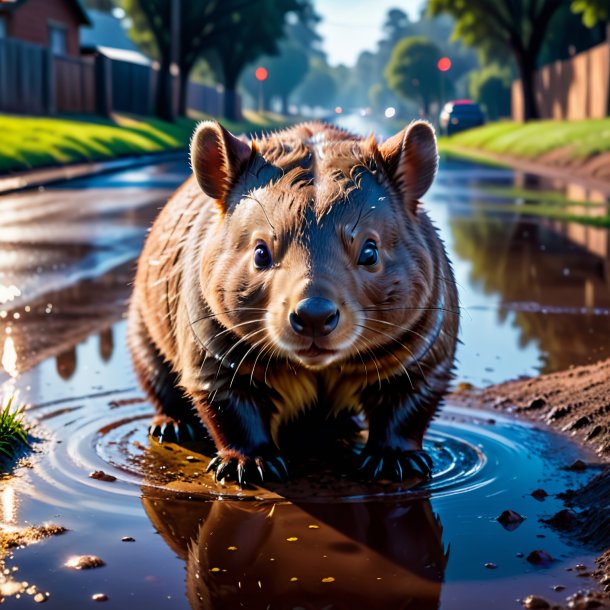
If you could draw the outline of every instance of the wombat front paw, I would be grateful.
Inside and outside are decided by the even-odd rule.
[[[401,481],[412,478],[417,478],[427,480],[432,477],[432,460],[424,450],[415,450],[405,451],[398,449],[383,448],[377,449],[369,449],[365,447],[360,457],[359,472],[363,478],[375,480],[380,479],[388,479],[396,481]]]
[[[261,483],[267,481],[276,481],[282,483],[287,481],[289,477],[288,470],[282,457],[276,454],[268,457],[257,456],[253,457],[237,456],[233,453],[224,455],[220,453],[211,460],[207,468],[207,472],[214,471],[215,481],[234,480],[241,487],[251,484]]]
[[[163,415],[158,415],[153,418],[152,424],[149,429],[149,435],[160,443],[182,443],[203,440],[206,438],[205,430],[200,426],[194,426],[185,422],[179,422]]]

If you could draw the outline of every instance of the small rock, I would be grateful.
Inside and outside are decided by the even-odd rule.
[[[587,568],[584,564],[580,563],[575,565],[575,569],[578,571],[585,571]]]
[[[553,585],[553,590],[557,592],[563,591],[565,588],[565,586],[563,585],[555,585],[554,587]]]
[[[200,462],[200,460],[194,456],[190,455],[189,455],[185,457],[186,461],[195,463],[196,462]]]
[[[47,601],[48,597],[45,593],[39,592],[33,598],[36,603],[43,603]]]
[[[522,603],[522,606],[527,609],[547,609],[551,607],[548,601],[541,597],[534,595],[530,595],[524,599]]]
[[[116,477],[112,475],[106,474],[104,471],[100,470],[99,471],[95,471],[89,474],[89,477],[93,479],[100,480],[108,482],[112,482],[116,481]]]
[[[524,553],[520,552],[519,552],[514,555],[518,558],[522,558],[524,557]]]
[[[547,566],[549,565],[554,561],[550,554],[543,550],[534,550],[526,558],[528,562],[534,565],[543,566]]]
[[[544,500],[548,495],[548,493],[543,489],[539,488],[539,489],[534,490],[531,495],[536,499],[540,501]]]
[[[490,562],[484,564],[484,567],[488,569],[496,569],[497,567],[498,566],[494,563]]]
[[[586,470],[588,466],[585,462],[579,459],[576,459],[568,468],[568,470],[581,472],[582,471]]]
[[[92,595],[92,600],[97,602],[101,602],[108,601],[109,597],[106,594],[102,593],[97,593]]]
[[[506,510],[496,519],[506,530],[512,531],[518,527],[525,519],[520,514],[515,511],[511,510]]]
[[[541,519],[541,521],[550,525],[558,529],[565,530],[571,529],[576,525],[577,521],[577,516],[575,512],[569,509],[563,509],[548,519]]]
[[[101,567],[105,565],[105,562],[100,558],[96,556],[92,555],[85,555],[81,556],[76,556],[69,559],[64,565],[67,567],[78,570],[87,569],[91,569]]]
[[[134,538],[130,536],[126,536],[121,539],[122,542],[135,542],[135,538]]]

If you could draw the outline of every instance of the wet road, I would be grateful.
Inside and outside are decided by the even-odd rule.
[[[195,449],[150,446],[145,433],[151,410],[136,386],[126,350],[124,312],[135,262],[149,224],[162,203],[189,173],[185,160],[0,198],[0,359],[5,391],[16,387],[32,406],[29,415],[42,439],[29,464],[1,488],[3,527],[54,520],[71,530],[66,535],[18,552],[8,565],[20,568],[14,579],[30,582],[52,593],[47,603],[51,608],[85,608],[92,594],[104,591],[119,609],[135,601],[150,608],[267,607],[268,598],[283,600],[276,608],[308,607],[355,607],[355,599],[375,600],[366,607],[458,609],[493,600],[496,609],[515,607],[514,598],[537,592],[557,601],[563,598],[550,587],[562,583],[570,592],[586,584],[571,568],[577,563],[591,564],[595,551],[570,544],[537,520],[562,508],[553,496],[541,503],[529,495],[538,486],[552,494],[577,485],[588,477],[560,469],[582,453],[570,443],[530,427],[448,408],[426,441],[436,463],[431,499],[402,489],[393,501],[370,502],[367,493],[326,475],[314,486],[319,502],[276,489],[245,503],[234,488],[212,489],[201,474],[206,461]],[[501,209],[503,203],[515,201],[515,188],[568,193],[573,200],[599,197],[509,172],[446,160],[425,204],[445,240],[456,271],[464,311],[456,380],[480,384],[610,358],[610,253],[608,231],[528,217]],[[79,575],[62,567],[70,554],[98,553],[109,565]],[[537,548],[548,550],[558,560],[544,570],[531,566],[521,555]],[[528,518],[514,531],[504,530],[494,519],[507,507]],[[117,477],[113,483],[88,478],[92,470],[102,470]],[[352,500],[345,504],[327,500],[337,489]],[[32,604],[26,594],[6,600],[15,605]],[[209,502],[214,492],[225,496],[224,502]]]

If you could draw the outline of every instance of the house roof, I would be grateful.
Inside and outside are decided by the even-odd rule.
[[[89,17],[81,1],[82,0],[66,0],[70,5],[78,16],[81,25],[91,25]],[[7,12],[16,10],[21,5],[28,1],[26,0],[6,0],[0,3],[0,12]],[[53,0],[46,0],[51,1]]]
[[[138,51],[137,47],[134,43],[128,36],[121,24],[121,21],[109,13],[92,9],[88,11],[91,27],[81,29],[81,46],[86,48],[99,47],[108,47],[133,51]]]

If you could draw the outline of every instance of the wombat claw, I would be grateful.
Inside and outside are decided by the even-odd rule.
[[[169,442],[174,443],[183,443],[198,440],[198,435],[194,428],[189,424],[182,422],[176,422],[172,420],[168,420],[162,424],[152,424],[149,429],[149,435],[157,440],[160,444]]]
[[[214,475],[215,481],[230,480],[235,480],[241,488],[250,484],[262,483],[266,480],[276,481],[282,483],[286,482],[289,477],[288,471],[285,462],[279,455],[269,458],[264,458],[260,457],[252,458],[223,457],[217,454],[210,462],[205,472],[213,471]]]
[[[404,451],[388,449],[384,449],[372,452],[365,449],[360,456],[359,472],[365,477],[374,480],[382,478],[398,481],[414,478],[429,480],[432,476],[432,460],[424,450],[414,451]]]

